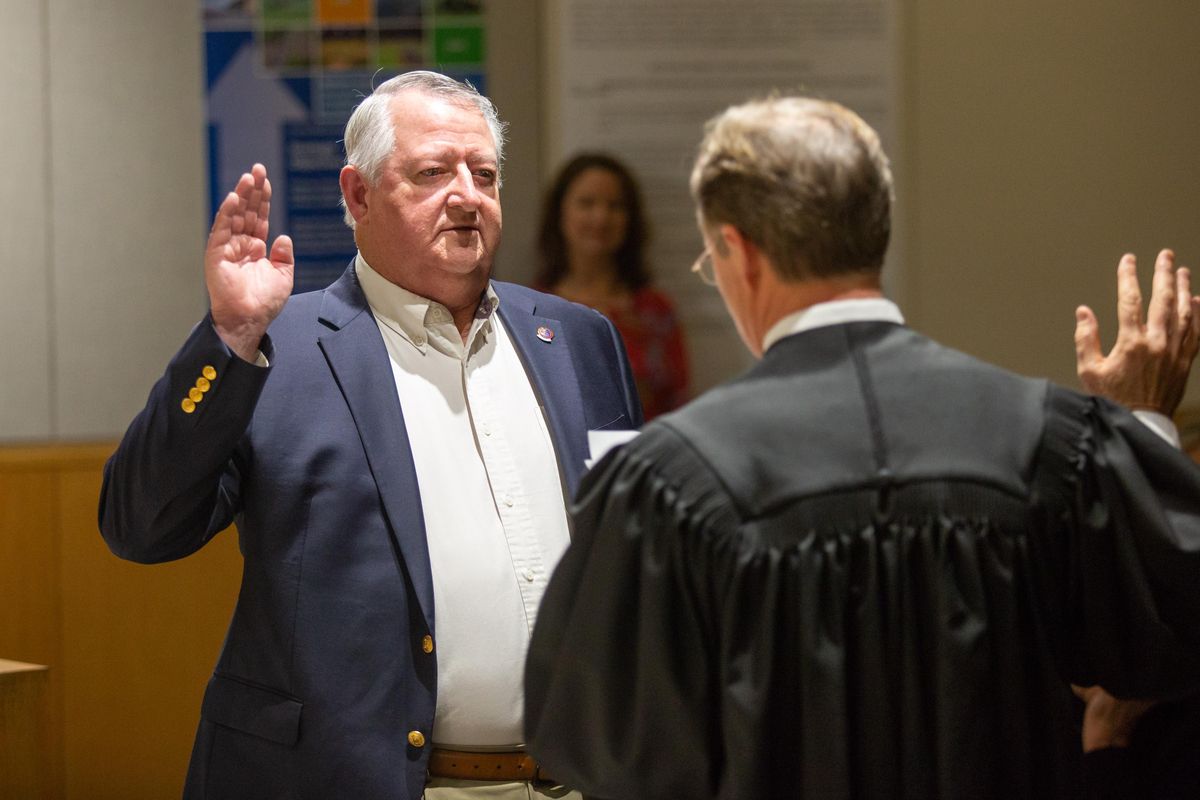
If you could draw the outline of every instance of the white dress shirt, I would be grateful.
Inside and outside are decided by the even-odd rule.
[[[523,365],[495,309],[499,301],[490,284],[465,342],[446,307],[405,290],[377,274],[359,254],[355,268],[386,345],[416,468],[433,576],[438,692],[432,739],[439,747],[515,749],[523,740],[522,724],[524,660],[539,604],[550,574],[569,542],[564,492],[547,424]]]
[[[764,353],[775,343],[784,337],[815,328],[860,321],[880,321],[904,324],[904,318],[897,305],[886,298],[878,297],[833,301],[816,304],[783,317],[772,326],[764,337],[763,346]],[[1181,444],[1177,428],[1170,418],[1158,412],[1140,409],[1132,412],[1136,418],[1173,446],[1180,449]]]

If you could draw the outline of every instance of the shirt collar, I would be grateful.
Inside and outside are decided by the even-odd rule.
[[[438,344],[441,339],[458,355],[463,345],[449,310],[442,304],[414,293],[388,280],[372,269],[360,252],[355,257],[355,271],[371,310],[378,319],[423,352],[428,343]],[[490,330],[490,321],[499,304],[499,298],[490,281],[480,302],[468,339],[467,351],[481,330]]]
[[[787,336],[820,327],[863,321],[881,321],[904,325],[904,319],[899,308],[894,302],[882,297],[872,297],[824,302],[813,305],[787,315],[775,323],[766,334],[763,341],[763,352],[767,351],[776,342]]]

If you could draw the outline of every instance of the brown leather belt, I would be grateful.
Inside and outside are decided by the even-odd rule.
[[[545,775],[531,755],[521,751],[497,752],[471,752],[436,748],[431,751],[428,767],[429,774],[438,777],[473,780],[511,781],[524,780],[557,783]]]

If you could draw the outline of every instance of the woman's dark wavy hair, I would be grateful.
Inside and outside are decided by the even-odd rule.
[[[630,170],[613,156],[597,152],[585,152],[575,156],[561,168],[545,198],[540,225],[539,246],[541,266],[536,279],[537,286],[548,290],[560,282],[568,270],[567,246],[561,227],[563,201],[570,186],[582,173],[590,169],[602,169],[617,177],[624,197],[628,220],[625,238],[615,254],[618,281],[626,288],[634,292],[650,283],[650,276],[644,260],[644,250],[649,236],[638,186]]]

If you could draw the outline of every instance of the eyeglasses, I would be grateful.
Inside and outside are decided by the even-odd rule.
[[[711,286],[716,286],[714,265],[711,251],[707,248],[704,250],[695,261],[691,267],[691,272],[697,276],[704,284]]]

